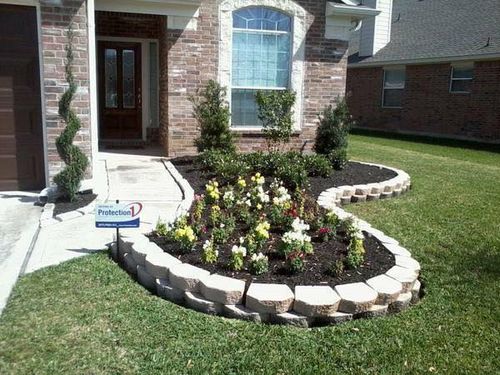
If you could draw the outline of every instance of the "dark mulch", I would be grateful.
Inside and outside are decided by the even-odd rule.
[[[182,261],[214,273],[239,279],[246,280],[247,286],[251,282],[274,283],[284,283],[292,288],[297,285],[317,285],[321,284],[333,286],[340,284],[364,281],[370,278],[384,273],[392,267],[395,263],[393,255],[381,245],[376,238],[369,236],[365,232],[365,247],[366,251],[364,263],[355,270],[345,270],[341,276],[333,277],[328,271],[331,264],[346,254],[347,248],[345,241],[333,239],[327,242],[314,242],[314,253],[306,256],[305,261],[305,269],[302,273],[290,274],[285,267],[285,262],[274,250],[280,235],[273,234],[262,252],[269,256],[269,272],[259,276],[251,275],[248,271],[244,270],[238,272],[230,269],[227,265],[230,259],[231,248],[234,243],[219,246],[219,257],[216,264],[207,264],[201,261],[201,246],[205,239],[201,239],[193,252],[185,254],[180,254],[174,245],[155,235],[150,235],[150,239],[157,244],[165,251],[175,256]]]
[[[86,206],[96,199],[97,195],[90,193],[80,193],[82,194],[77,194],[76,198],[72,201],[70,201],[66,198],[61,197],[56,199],[54,203],[55,203],[54,216],[64,213],[72,211],[77,210]]]
[[[318,197],[326,189],[337,186],[374,183],[384,181],[395,177],[396,173],[389,169],[376,167],[354,162],[348,162],[345,168],[339,171],[334,171],[332,175],[328,178],[318,177],[310,177],[310,192],[314,197]],[[203,193],[208,180],[213,177],[201,170],[199,166],[195,163],[195,157],[181,157],[170,160],[181,174],[190,184],[197,193]]]

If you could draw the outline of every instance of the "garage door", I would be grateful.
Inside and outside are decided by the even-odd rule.
[[[40,101],[40,84],[36,11],[34,7],[0,5],[0,190],[38,190],[45,187],[41,106]]]

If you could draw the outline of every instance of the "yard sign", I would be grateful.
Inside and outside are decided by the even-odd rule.
[[[140,214],[143,208],[142,204],[138,202],[126,203],[116,203],[96,204],[95,215],[96,228],[138,228],[140,225]]]

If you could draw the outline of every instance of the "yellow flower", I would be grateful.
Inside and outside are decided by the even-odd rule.
[[[257,209],[260,210],[262,209],[262,206],[259,202],[257,205]]]
[[[237,182],[240,187],[246,187],[246,181],[242,178],[240,177]]]

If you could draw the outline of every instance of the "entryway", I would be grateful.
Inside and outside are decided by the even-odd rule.
[[[36,7],[9,5],[0,5],[0,190],[41,190],[45,185],[45,177],[43,143],[42,113],[41,109],[39,60],[37,22]]]

